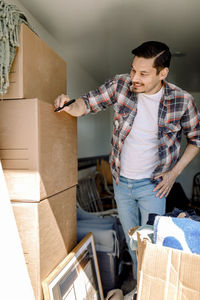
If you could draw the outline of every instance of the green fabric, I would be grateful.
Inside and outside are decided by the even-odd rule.
[[[15,5],[7,4],[2,0],[0,0],[0,94],[5,94],[9,86],[9,72],[11,68],[16,52],[16,47],[19,47],[19,42],[18,40],[20,28],[21,23],[23,22],[30,27],[31,27],[27,20],[25,16]]]

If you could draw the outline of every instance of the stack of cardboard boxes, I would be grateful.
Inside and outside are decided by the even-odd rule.
[[[43,299],[41,283],[46,277],[74,247],[76,243],[76,195],[77,173],[77,130],[76,119],[64,113],[55,114],[53,108],[53,101],[59,94],[66,93],[66,63],[53,51],[34,33],[28,27],[22,24],[20,34],[20,45],[11,70],[10,79],[10,87],[2,102],[0,100],[0,156],[16,220],[33,289],[37,300]]]

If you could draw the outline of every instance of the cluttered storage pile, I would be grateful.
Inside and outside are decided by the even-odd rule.
[[[130,245],[133,250],[137,249],[138,257],[138,273],[137,296],[138,300],[164,299],[168,300],[183,299],[190,299],[195,300],[200,299],[200,242],[200,216],[196,215],[193,210],[183,211],[176,208],[171,212],[164,216],[160,216],[153,214],[149,214],[149,219],[146,225],[130,230]]]

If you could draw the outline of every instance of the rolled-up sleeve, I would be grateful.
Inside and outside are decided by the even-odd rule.
[[[187,139],[188,143],[195,145],[198,147],[200,147],[200,114],[198,110],[195,102],[193,98],[191,97],[188,102],[187,108],[182,118],[182,126]]]
[[[116,102],[116,78],[114,77],[115,78],[106,81],[105,83],[95,90],[91,91],[87,94],[83,94],[82,98],[85,102],[86,106],[86,110],[85,114],[92,113],[96,113],[100,111],[105,109]]]

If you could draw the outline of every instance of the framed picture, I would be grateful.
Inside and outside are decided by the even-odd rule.
[[[85,236],[85,237],[66,257],[49,275],[42,283],[44,295],[44,300],[102,300],[104,299],[102,286],[100,276],[96,253],[93,235],[90,233]]]

